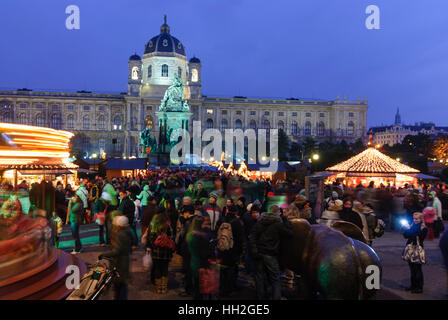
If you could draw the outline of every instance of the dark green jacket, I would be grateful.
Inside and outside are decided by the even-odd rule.
[[[76,223],[80,224],[83,222],[83,218],[82,214],[83,210],[83,204],[79,202],[72,202],[70,209],[70,222],[72,223]]]
[[[112,258],[112,266],[116,267],[120,277],[118,280],[120,282],[127,282],[129,275],[129,269],[131,249],[131,241],[132,237],[131,232],[129,227],[123,227],[113,231],[111,237],[112,246],[112,250],[109,251],[102,254],[102,256]]]

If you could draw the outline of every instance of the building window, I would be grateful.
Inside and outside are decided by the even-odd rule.
[[[42,109],[43,107],[43,105],[41,104],[37,104],[36,107],[38,109]]]
[[[269,128],[270,130],[270,121],[266,119],[265,119],[263,123],[263,128],[268,130]]]
[[[114,149],[115,152],[121,152],[121,141],[118,137],[117,139],[113,139],[115,140]]]
[[[306,136],[311,136],[311,124],[309,121],[305,123],[304,134]]]
[[[59,110],[59,105],[53,105],[52,108],[54,110]]]
[[[325,117],[325,114],[324,113],[320,113],[319,116],[321,117]]]
[[[213,128],[213,120],[211,119],[207,119],[206,124],[206,128],[209,129]]]
[[[101,111],[105,111],[105,106],[99,106],[99,110]]]
[[[265,111],[264,114],[264,115],[269,116],[270,112],[269,114],[269,111]]]
[[[45,126],[45,122],[44,118],[42,114],[38,114],[36,117],[36,125],[41,127]]]
[[[146,107],[146,111],[147,111],[151,112],[152,110],[152,106],[148,106]]]
[[[256,130],[257,129],[257,125],[255,120],[251,120],[249,124],[249,128],[252,129]]]
[[[212,115],[213,113],[213,109],[207,109],[207,114],[208,114]]]
[[[133,67],[132,70],[132,80],[138,80],[139,76],[138,78],[138,67]]]
[[[114,119],[113,128],[113,130],[121,130],[122,128],[122,121],[120,116],[116,116]]]
[[[227,110],[222,110],[222,115],[227,115]]]
[[[221,130],[224,130],[228,128],[228,121],[226,119],[222,119],[221,124]]]
[[[105,130],[105,118],[104,116],[100,116],[98,119],[98,129],[101,130]]]
[[[311,117],[311,113],[306,113],[306,117]]]
[[[163,64],[161,70],[161,76],[164,77],[168,77],[168,66],[167,64]]]
[[[25,104],[20,104],[20,108],[22,108],[22,109],[27,107],[27,105]]]
[[[293,116],[297,116],[297,112],[293,112],[292,115]]]
[[[19,124],[23,124],[23,125],[27,124],[26,114],[24,113],[20,113],[22,114],[19,114],[18,118],[18,122]]]
[[[83,109],[85,111],[89,111],[90,110],[90,106],[84,106]]]
[[[347,134],[350,136],[354,135],[354,124],[351,120],[348,124],[347,129]]]
[[[239,119],[238,118],[235,122],[235,129],[242,129],[242,121]]]
[[[242,111],[238,110],[237,112],[236,110],[236,115],[241,115],[242,113]]]
[[[198,82],[198,70],[196,69],[192,69],[191,73],[192,75],[192,82]]]
[[[152,76],[152,65],[149,65],[147,71],[147,77],[149,80]]]
[[[283,121],[279,121],[278,124],[278,129],[284,131],[284,122]]]
[[[256,111],[250,111],[250,115],[256,115]]]
[[[99,152],[100,151],[102,150],[105,151],[106,143],[104,138],[100,138],[98,141]]]
[[[74,106],[73,105],[69,105],[68,108],[68,110],[74,110]]]
[[[178,77],[181,78],[182,76],[182,68],[180,67],[178,67]]]
[[[296,136],[298,135],[298,126],[296,121],[293,121],[291,127],[291,135]]]
[[[90,117],[88,116],[84,116],[83,121],[83,129],[85,130],[89,130],[90,128]]]
[[[284,116],[284,112],[278,112],[278,116]]]
[[[349,115],[349,117],[354,117],[354,113],[350,112]]]
[[[84,152],[88,152],[90,148],[90,141],[88,137],[83,137],[82,142],[82,147]]]
[[[325,126],[323,122],[319,122],[317,128],[317,135],[320,136],[324,136],[325,132]]]
[[[67,118],[67,128],[70,129],[74,129],[74,117],[73,115],[69,115]]]
[[[61,118],[60,114],[53,114],[51,120],[52,128],[57,129],[61,129]]]

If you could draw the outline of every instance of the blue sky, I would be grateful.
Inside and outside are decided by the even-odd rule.
[[[158,33],[166,12],[172,34],[183,42],[189,59],[194,55],[201,59],[203,71],[203,94],[210,96],[227,96],[242,95],[250,97],[282,98],[293,97],[302,98],[333,99],[346,94],[349,100],[367,96],[369,102],[368,125],[390,124],[393,120],[396,108],[400,108],[403,122],[432,121],[439,125],[448,125],[445,108],[448,100],[448,2],[444,0],[336,0],[281,0],[271,1],[249,0],[186,0],[180,1],[126,0],[109,1],[99,0],[1,0],[0,5],[0,34],[2,39],[0,49],[0,89],[21,88],[105,92],[126,92],[127,60],[135,51],[141,56],[146,42]],[[366,6],[376,4],[381,10],[381,30],[366,30]],[[73,3],[80,8],[81,30],[67,30],[65,8]]]

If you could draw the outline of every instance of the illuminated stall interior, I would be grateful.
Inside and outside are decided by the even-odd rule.
[[[367,187],[372,180],[376,188],[382,184],[385,186],[393,186],[400,187],[407,183],[410,184],[416,184],[418,181],[416,176],[420,171],[410,167],[382,153],[373,147],[369,148],[355,156],[347,160],[326,169],[327,172],[332,173],[332,175],[328,176],[325,183],[329,184],[337,180],[342,182],[348,186],[356,186],[360,184]]]
[[[39,182],[43,180],[54,181],[60,180],[64,185],[67,183],[73,183],[74,177],[72,171],[79,167],[69,161],[70,138],[74,135],[70,132],[40,127],[7,123],[0,123],[0,169],[2,182],[9,182],[15,186],[25,179],[28,185],[35,182]]]

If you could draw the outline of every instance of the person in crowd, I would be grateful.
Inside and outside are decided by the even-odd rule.
[[[335,201],[338,200],[339,196],[337,192],[336,191],[332,191],[331,193],[331,197],[326,198],[325,200],[324,209],[328,209],[329,207],[334,205]]]
[[[104,236],[106,224],[106,219],[108,206],[109,201],[103,197],[99,197],[96,201],[95,203],[93,213],[94,211],[94,215],[100,215],[104,212],[104,222],[102,221],[98,221],[99,231],[99,243],[101,247],[105,246],[105,240]],[[107,197],[107,194],[102,194]]]
[[[81,252],[82,248],[82,243],[81,243],[79,230],[81,225],[83,221],[83,205],[81,200],[78,195],[74,195],[72,199],[69,201],[68,210],[68,215],[66,223],[70,222],[72,236],[75,242],[75,248],[72,252],[72,254],[77,254]]]
[[[119,215],[114,218],[112,223],[113,227],[111,234],[112,242],[112,246],[111,250],[99,255],[98,259],[101,260],[105,258],[111,259],[111,265],[116,268],[119,275],[119,277],[114,278],[114,300],[128,300],[128,286],[127,284],[129,276],[129,271],[131,248],[132,236],[127,216]]]
[[[61,233],[62,235],[63,227],[63,223],[62,219],[58,216],[56,212],[55,211],[52,213],[51,224],[53,239],[53,243],[55,248],[59,248],[59,240]]]
[[[426,238],[428,240],[433,240],[435,236],[434,235],[434,223],[436,215],[436,211],[431,202],[428,202],[429,206],[427,206],[424,208],[422,213],[424,222],[428,230]]]
[[[153,218],[158,211],[160,209],[158,208],[156,200],[154,196],[150,196],[147,200],[147,204],[144,209],[142,214],[141,227],[141,234],[144,235],[148,229]],[[164,210],[163,206],[161,209]],[[170,226],[172,230],[172,226],[170,225]],[[147,186],[146,184],[144,188]]]
[[[204,211],[202,202],[200,200],[196,200],[194,204],[194,208],[195,210],[194,214],[199,216],[203,216],[206,215],[206,212]]]
[[[312,217],[311,207],[309,202],[306,198],[306,197],[300,194],[298,195],[297,195],[293,203],[291,203],[288,209],[289,213],[288,216],[292,218],[298,218],[305,219],[310,222]]]
[[[222,210],[221,216],[226,216],[230,209],[234,207],[234,202],[232,198],[228,198],[230,199],[227,199],[226,205]]]
[[[236,282],[238,271],[238,264],[242,251],[244,243],[244,230],[242,225],[237,217],[238,210],[236,206],[233,205],[228,208],[227,212],[223,214],[217,224],[217,241],[218,256],[221,260],[222,267],[220,277],[220,295],[224,297],[230,295],[235,289]]]
[[[352,210],[356,213],[357,213],[360,219],[361,219],[362,225],[361,231],[363,232],[364,237],[365,237],[367,241],[369,237],[369,232],[366,215],[364,213],[364,207],[363,203],[359,200],[354,200],[353,202],[353,206]]]
[[[260,207],[257,205],[251,205],[249,210],[243,217],[245,237],[246,245],[249,241],[249,237],[251,233],[253,228],[259,220],[260,216]],[[246,246],[245,259],[245,269],[248,274],[254,274],[255,270],[254,262],[250,254],[249,246]]]
[[[57,214],[62,220],[65,225],[67,213],[66,198],[65,200],[66,194],[66,193],[61,182],[58,182],[55,193],[55,209]]]
[[[339,220],[340,220],[339,212],[342,211],[343,205],[343,201],[338,199],[331,203],[328,208],[324,210],[318,222],[320,224],[326,225],[331,227],[333,223]],[[289,217],[291,216],[290,214]]]
[[[414,246],[419,244],[422,248],[424,247],[423,243],[427,234],[428,229],[425,225],[422,213],[417,212],[413,214],[413,221],[411,225],[407,224],[403,227],[404,229],[403,236],[407,239],[406,246],[410,244]],[[410,268],[411,278],[411,286],[405,289],[407,291],[411,291],[411,293],[422,293],[423,291],[424,279],[422,269],[422,262],[408,262]]]
[[[146,243],[146,247],[150,250],[153,261],[153,269],[151,273],[154,277],[156,288],[158,294],[167,294],[168,278],[168,267],[173,255],[175,248],[175,244],[173,238],[173,233],[169,221],[164,213],[157,213],[152,219],[150,227],[150,231]]]
[[[292,237],[293,235],[291,224],[288,220],[288,211],[282,217],[272,213],[263,213],[260,219],[253,228],[249,238],[249,248],[251,256],[254,260],[256,269],[255,274],[257,299],[262,300],[266,299],[265,278],[269,279],[270,284],[272,287],[272,294],[271,298],[274,300],[281,300],[280,268],[278,259],[280,251],[281,237]]]
[[[352,223],[359,227],[360,230],[362,231],[364,227],[362,221],[360,217],[357,213],[353,211],[353,204],[351,199],[350,198],[346,198],[343,202],[343,207],[339,214],[341,220]]]
[[[176,242],[177,250],[180,256],[182,256],[182,269],[184,276],[184,292],[181,293],[181,296],[191,296],[194,294],[193,289],[193,276],[191,268],[191,254],[188,249],[187,238],[187,234],[191,224],[194,217],[194,210],[193,206],[186,206],[182,208],[182,213],[179,217],[178,225],[178,229],[176,237]]]
[[[205,205],[204,210],[209,217],[211,222],[211,230],[213,238],[216,234],[217,229],[216,227],[219,220],[221,216],[221,210],[219,206],[217,204],[217,200],[218,196],[215,193],[211,193],[210,196],[209,201],[207,205]]]
[[[206,200],[209,196],[207,192],[203,187],[203,184],[199,182],[196,187],[195,194],[195,198],[202,201],[202,202],[206,201]]]
[[[89,195],[88,199],[89,209],[92,215],[91,214],[91,219],[92,219],[95,213],[95,205],[98,200],[100,197],[100,190],[97,180],[94,180],[89,189]]]
[[[429,193],[429,201],[432,202],[432,207],[433,207],[435,211],[435,215],[433,224],[433,228],[434,238],[439,238],[440,234],[440,232],[444,230],[443,223],[443,217],[442,213],[443,211],[441,202],[437,196],[437,194],[434,190]]]
[[[122,214],[126,216],[128,220],[132,235],[132,249],[136,249],[138,246],[138,238],[136,229],[135,216],[135,206],[134,202],[130,199],[125,189],[121,189],[119,192],[120,202],[118,210],[122,212]]]
[[[210,265],[209,261],[210,255],[210,248],[209,244],[210,240],[210,229],[205,226],[205,216],[194,216],[187,235],[187,243],[191,258],[190,259],[190,267],[192,272],[193,294],[193,298],[196,300],[201,300],[205,297],[200,293],[200,285],[199,270],[202,268],[207,269]]]
[[[152,192],[151,194],[149,186],[150,185],[146,184],[140,194],[135,197],[140,200],[141,204],[141,211],[143,212],[150,202],[156,198],[152,197]],[[152,199],[151,201],[150,198]]]
[[[240,196],[242,197],[239,197],[236,204],[238,211],[237,217],[242,218],[244,215],[246,211],[246,198],[244,196]]]
[[[194,188],[194,184],[189,184],[187,189],[184,194],[184,197],[189,197],[191,199],[195,199],[196,192]]]
[[[85,223],[90,223],[90,218],[87,214],[87,210],[89,209],[88,203],[89,193],[84,182],[82,182],[81,181],[80,186],[76,192],[76,194],[81,200],[83,213],[83,219],[87,222]]]

